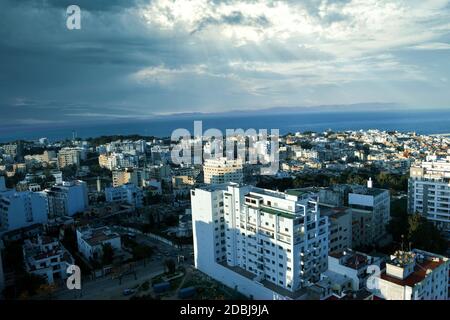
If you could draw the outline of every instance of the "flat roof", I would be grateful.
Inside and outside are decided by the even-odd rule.
[[[413,287],[418,283],[424,280],[427,274],[427,270],[433,270],[437,268],[446,262],[440,258],[439,261],[433,261],[428,259],[421,262],[416,260],[416,264],[414,270],[408,277],[404,279],[400,279],[387,275],[385,270],[381,275],[381,279],[403,286]]]
[[[339,218],[345,215],[350,214],[350,211],[348,207],[332,207],[324,206],[319,204],[320,214],[322,216],[327,216],[333,218]]]

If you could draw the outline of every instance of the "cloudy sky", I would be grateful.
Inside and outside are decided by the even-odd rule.
[[[356,0],[254,1],[232,0],[225,1],[205,0],[122,0],[0,0],[0,112],[9,124],[39,124],[98,119],[117,119],[183,112],[213,112],[226,110],[375,102],[395,103],[412,107],[450,107],[450,0]],[[68,30],[66,26],[66,7],[76,3],[81,9],[81,30]]]

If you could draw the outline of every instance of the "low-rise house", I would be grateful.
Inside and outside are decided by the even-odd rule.
[[[345,250],[340,252],[330,253],[328,257],[328,270],[332,272],[340,274],[352,279],[352,290],[357,291],[366,287],[367,281],[373,270],[368,270],[369,266],[376,266],[381,269],[382,265],[382,259],[378,257],[374,257],[360,252],[349,250]]]
[[[59,280],[65,280],[68,276],[67,269],[69,266],[74,264],[74,260],[70,253],[63,246],[58,239],[45,236],[38,236],[37,238],[25,240],[23,247],[23,252],[25,268],[27,272],[44,277],[49,284],[55,283]]]
[[[78,249],[85,258],[93,260],[97,260],[101,258],[103,253],[103,245],[110,244],[114,251],[122,251],[121,240],[119,233],[113,232],[109,227],[103,226],[105,227],[92,228],[89,226],[84,226],[76,230],[77,237],[77,241]]]
[[[141,208],[143,205],[143,191],[139,188],[133,184],[125,184],[118,187],[105,188],[105,193],[106,201],[109,202],[122,203],[126,203],[134,206],[137,208]]]

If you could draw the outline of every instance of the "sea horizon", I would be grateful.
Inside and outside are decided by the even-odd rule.
[[[434,110],[413,110],[377,111],[369,110],[356,112],[352,111],[302,112],[275,114],[270,113],[256,114],[201,114],[164,116],[152,119],[103,120],[96,120],[80,122],[65,123],[5,126],[0,129],[0,142],[5,142],[17,140],[36,140],[40,138],[47,138],[51,141],[56,141],[73,138],[73,134],[80,138],[87,138],[108,135],[130,135],[135,134],[144,136],[169,137],[176,128],[184,128],[193,133],[194,121],[202,121],[203,130],[216,128],[225,132],[226,129],[267,129],[270,134],[270,129],[278,129],[281,133],[312,131],[320,132],[330,129],[336,131],[377,129],[381,130],[405,132],[415,132],[419,134],[450,134],[450,110],[436,109]]]

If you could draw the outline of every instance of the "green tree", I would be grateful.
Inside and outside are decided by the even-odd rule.
[[[448,243],[442,235],[440,231],[429,221],[424,217],[418,213],[416,213],[408,217],[408,239],[412,246],[412,247],[439,254],[445,254],[448,248]]]
[[[404,197],[404,199],[395,200],[391,202],[391,219],[387,226],[387,230],[392,236],[394,241],[398,243],[402,243],[402,236],[408,236],[409,225],[408,220],[407,205],[407,201]]]

